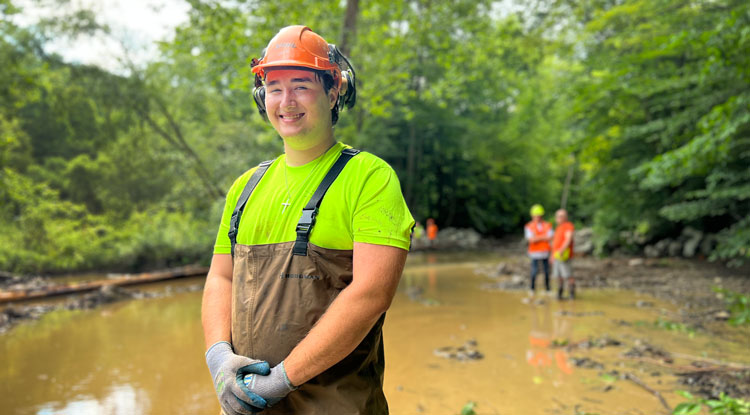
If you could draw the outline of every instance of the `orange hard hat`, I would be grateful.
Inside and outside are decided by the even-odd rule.
[[[333,77],[336,87],[341,87],[341,68],[331,59],[331,50],[328,43],[319,35],[315,33],[308,27],[300,25],[284,27],[272,38],[264,52],[264,56],[252,67],[252,72],[264,79],[266,69],[274,67],[301,67],[330,72]]]

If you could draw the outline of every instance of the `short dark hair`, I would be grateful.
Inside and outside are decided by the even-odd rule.
[[[314,70],[316,77],[323,85],[324,90],[327,95],[331,89],[334,85],[334,80],[333,76],[330,72],[326,71],[318,70]],[[332,125],[336,125],[338,118],[338,111],[339,113],[338,102],[331,110],[331,115]]]

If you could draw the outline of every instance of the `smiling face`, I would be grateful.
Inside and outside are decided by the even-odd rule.
[[[331,116],[331,110],[336,103],[337,89],[332,87],[327,94],[322,81],[313,71],[300,69],[274,69],[266,72],[266,107],[269,120],[280,136],[284,139],[285,145],[295,150],[307,150],[332,140],[333,134]]]

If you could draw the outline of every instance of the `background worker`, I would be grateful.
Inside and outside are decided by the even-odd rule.
[[[424,238],[425,230],[421,223],[417,220],[413,229],[412,234],[412,247],[419,246],[423,246],[422,238]]]
[[[433,218],[428,218],[426,222],[426,230],[430,248],[431,247],[435,247],[436,240],[438,233],[438,227],[435,222]]]
[[[403,198],[398,178],[388,164],[371,154],[354,150],[335,140],[333,126],[342,107],[354,105],[354,71],[337,49],[305,26],[291,26],[282,29],[270,42],[261,60],[252,60],[256,79],[255,102],[282,139],[285,153],[248,171],[235,181],[228,193],[203,296],[202,319],[207,350],[206,359],[223,412],[227,415],[247,414],[261,410],[269,414],[388,414],[383,388],[384,360],[382,325],[400,279],[409,246],[410,231],[414,222]]]
[[[548,295],[550,291],[549,268],[549,264],[548,259],[551,251],[550,242],[553,236],[553,230],[551,224],[543,220],[544,210],[541,205],[536,204],[531,207],[530,211],[531,221],[526,224],[524,230],[525,238],[528,242],[528,254],[531,260],[530,287],[530,295],[535,295],[535,281],[539,268],[539,264],[543,267],[545,278],[545,289]]]
[[[564,282],[567,281],[570,299],[575,299],[575,283],[572,273],[571,260],[573,256],[573,244],[574,225],[568,219],[567,211],[563,209],[559,209],[555,215],[555,219],[557,226],[554,233],[553,244],[553,277],[558,277],[558,298],[563,299]]]

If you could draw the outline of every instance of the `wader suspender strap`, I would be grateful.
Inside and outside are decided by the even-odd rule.
[[[303,210],[301,217],[296,228],[297,237],[293,249],[293,255],[303,256],[307,256],[307,245],[311,231],[315,223],[315,218],[318,212],[321,201],[328,189],[338,176],[350,159],[361,151],[351,148],[343,149],[341,154],[334,164],[328,172]]]
[[[240,220],[246,204],[251,194],[265,173],[274,161],[272,159],[261,163],[249,179],[240,196],[231,217],[228,235],[231,243],[231,254],[234,258],[234,249],[236,242]]]

